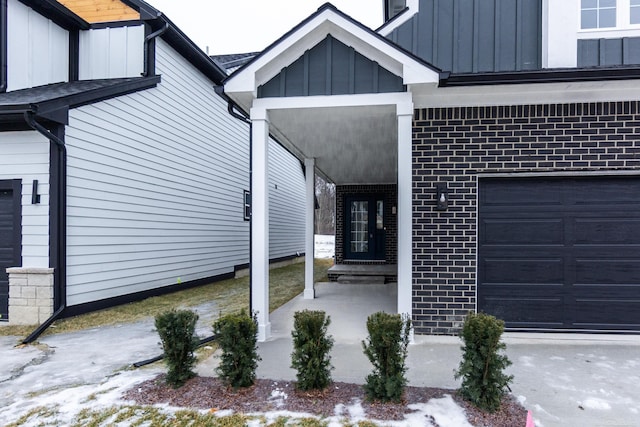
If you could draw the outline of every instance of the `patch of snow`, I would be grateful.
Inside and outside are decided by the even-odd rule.
[[[600,368],[609,369],[611,370],[616,369],[611,364],[603,362],[598,362],[597,361],[596,366]]]
[[[287,393],[282,390],[278,388],[277,388],[273,390],[272,391],[269,400],[273,401],[278,409],[279,408],[285,405],[285,401],[288,397]]]
[[[567,360],[563,357],[557,356],[553,356],[549,358],[551,359],[549,360],[556,361],[562,361]]]
[[[516,397],[518,398],[517,399],[518,403],[524,406],[524,405],[526,401],[527,400],[525,396],[520,395]]]
[[[589,397],[591,398],[588,398],[582,402],[582,406],[586,409],[603,410],[610,410],[611,408],[610,404],[604,400],[597,398]]]
[[[533,358],[529,356],[522,356],[519,358],[519,362],[522,366],[531,368],[535,367],[533,363]]]
[[[415,404],[409,405],[409,408],[414,410],[421,411],[425,414],[431,416],[440,427],[474,427],[468,422],[464,410],[454,401],[450,395],[446,395],[442,398],[429,400],[426,404]]]

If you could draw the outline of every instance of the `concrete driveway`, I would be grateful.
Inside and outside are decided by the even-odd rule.
[[[161,351],[152,319],[136,323],[47,336],[41,340],[43,345],[14,348],[16,337],[0,337],[0,425],[6,425],[34,408],[53,405],[58,408],[57,425],[67,425],[82,408],[100,409],[118,403],[122,391],[165,370],[159,363],[142,369],[129,369],[131,363],[157,355]],[[514,363],[509,372],[514,375],[513,393],[534,415],[537,426],[639,426],[640,411],[640,336],[507,334],[508,355]],[[377,310],[395,311],[395,285],[352,285],[318,284],[316,300],[296,298],[271,315],[273,338],[259,347],[262,359],[257,372],[261,378],[295,380],[295,372],[289,367],[292,348],[290,334],[294,312],[305,308],[325,310],[332,318],[330,330],[336,341],[332,354],[334,380],[361,383],[372,368],[362,351],[360,341],[366,337],[366,317]],[[411,385],[455,388],[459,385],[452,376],[460,360],[460,341],[455,337],[417,336],[409,351],[408,376]],[[201,318],[198,334],[203,337],[211,334],[211,317],[219,313],[216,307],[206,304],[198,308]],[[213,357],[198,365],[198,374],[211,376],[217,360]]]

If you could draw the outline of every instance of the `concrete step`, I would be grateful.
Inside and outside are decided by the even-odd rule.
[[[337,282],[343,284],[385,284],[385,276],[360,275],[342,275],[338,277]]]

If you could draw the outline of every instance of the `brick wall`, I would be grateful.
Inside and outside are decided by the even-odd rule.
[[[344,260],[344,201],[346,196],[356,194],[369,195],[380,194],[384,195],[384,219],[386,231],[385,238],[385,262],[389,264],[397,264],[397,215],[392,213],[392,208],[397,205],[397,185],[340,185],[336,186],[336,226],[335,257],[336,263],[350,263]]]
[[[415,110],[413,136],[413,319],[416,332],[423,334],[455,334],[467,312],[475,309],[476,257],[476,220],[477,180],[479,174],[533,172],[537,173],[578,172],[640,169],[640,102],[609,103],[424,109]],[[439,183],[446,183],[450,199],[448,211],[435,211],[435,188]]]

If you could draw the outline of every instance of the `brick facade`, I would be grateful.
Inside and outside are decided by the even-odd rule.
[[[335,251],[335,260],[337,264],[347,264],[351,262],[344,259],[344,205],[345,197],[349,195],[375,195],[379,194],[384,195],[384,219],[386,231],[385,238],[385,263],[390,264],[397,264],[397,215],[393,213],[393,207],[397,207],[397,187],[394,183],[387,185],[336,185],[336,228]],[[358,264],[367,263],[362,261],[357,261]]]
[[[420,109],[415,111],[413,134],[413,317],[416,334],[456,334],[467,312],[475,309],[476,293],[477,179],[484,174],[507,173],[523,173],[550,174],[568,172],[577,174],[604,171],[640,170],[640,102],[633,102]],[[448,211],[435,211],[435,196],[436,184],[447,184],[450,199]]]

